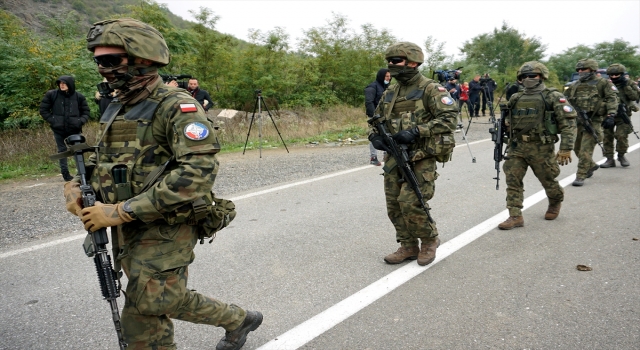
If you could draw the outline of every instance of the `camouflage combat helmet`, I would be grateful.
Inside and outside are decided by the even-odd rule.
[[[150,25],[131,18],[123,18],[119,19],[107,20],[94,23],[87,35],[87,49],[93,52],[96,46],[106,46],[123,47],[130,56],[136,57],[153,61],[160,67],[165,66],[170,62],[170,54],[166,43],[161,33]]]
[[[530,61],[523,64],[520,68],[517,74],[518,80],[522,80],[524,77],[524,75],[531,74],[538,74],[542,76],[542,79],[546,80],[549,79],[549,71],[547,67],[543,64],[537,61]]]
[[[579,69],[589,68],[592,72],[596,72],[598,68],[598,64],[596,60],[592,59],[582,59],[577,62],[575,67],[576,71]]]
[[[618,74],[622,75],[626,73],[626,68],[625,66],[621,64],[616,63],[611,65],[607,68],[606,72],[608,75],[617,74]]]
[[[422,64],[424,61],[424,54],[421,48],[417,45],[413,43],[409,42],[399,42],[393,44],[386,49],[385,54],[385,58],[387,59],[391,57],[406,57],[408,61],[414,62]]]

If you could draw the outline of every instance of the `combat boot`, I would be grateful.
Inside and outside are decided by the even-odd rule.
[[[584,178],[577,178],[573,181],[572,185],[575,186],[583,186],[584,182]]]
[[[440,244],[440,240],[437,236],[435,239],[423,240],[421,245],[420,250],[417,261],[418,265],[423,266],[427,265],[431,263],[435,260],[436,256],[436,250]]]
[[[561,206],[561,202],[556,204],[549,204],[548,208],[545,214],[545,219],[548,220],[553,220],[557,218],[559,214]]]
[[[384,261],[390,264],[398,264],[406,260],[413,260],[417,259],[419,252],[419,248],[416,246],[404,247],[406,246],[401,246],[397,251],[384,257]]]
[[[524,225],[524,221],[523,216],[510,216],[507,220],[498,225],[498,228],[502,230],[508,230],[512,229],[516,227],[523,227]]]
[[[607,158],[606,162],[600,165],[600,168],[605,168],[616,167],[616,165],[615,161],[612,156],[611,158]]]
[[[245,319],[241,325],[235,330],[226,332],[224,337],[220,340],[216,347],[216,350],[237,350],[241,348],[246,341],[246,338],[249,332],[256,330],[261,324],[263,320],[263,315],[259,312],[255,311],[247,311]]]
[[[591,168],[587,171],[586,178],[588,178],[592,177],[595,171],[599,169],[600,166],[596,164],[595,166]]]
[[[621,166],[626,167],[630,166],[630,164],[626,158],[625,159],[624,154],[620,154],[619,152],[618,157],[618,161],[620,162]]]

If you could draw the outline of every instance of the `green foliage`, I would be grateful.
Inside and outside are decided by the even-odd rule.
[[[504,74],[508,69],[521,66],[524,62],[542,59],[546,46],[541,43],[536,37],[525,37],[524,34],[511,27],[504,21],[500,29],[494,28],[493,32],[479,35],[464,43],[461,52],[466,55],[467,64],[475,64],[486,69],[486,71],[493,71]]]
[[[568,49],[559,54],[551,56],[549,60],[549,68],[557,73],[560,79],[567,81],[575,70],[575,66],[579,59],[590,58],[597,60],[600,68],[607,68],[610,64],[617,63],[623,64],[631,76],[640,76],[640,55],[639,46],[630,44],[630,43],[621,39],[616,39],[612,42],[605,42],[597,43],[592,46],[580,45]]]

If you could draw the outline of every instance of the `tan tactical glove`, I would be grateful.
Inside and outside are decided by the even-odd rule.
[[[82,204],[81,191],[79,187],[79,183],[73,181],[69,181],[64,184],[64,189],[63,193],[65,198],[66,204],[66,209],[75,216],[77,213],[82,208]]]
[[[125,202],[121,202],[117,204],[104,204],[98,201],[96,201],[94,206],[82,209],[80,212],[80,216],[85,228],[89,231],[94,232],[102,228],[119,225],[124,223],[133,221],[133,218],[124,211],[122,207]]]
[[[563,166],[569,164],[572,160],[571,154],[571,150],[559,150],[556,157],[556,160],[558,164]]]

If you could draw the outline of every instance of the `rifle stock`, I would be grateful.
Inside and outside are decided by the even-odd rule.
[[[420,190],[418,181],[414,172],[411,167],[406,145],[400,145],[393,139],[391,134],[387,129],[381,116],[378,114],[367,120],[369,124],[376,128],[378,134],[382,136],[389,150],[389,154],[395,159],[398,167],[401,171],[403,180],[407,182],[411,187],[416,195],[420,203],[422,208],[426,214],[430,223],[435,223],[430,214],[430,210],[427,206],[424,200],[424,197]]]

